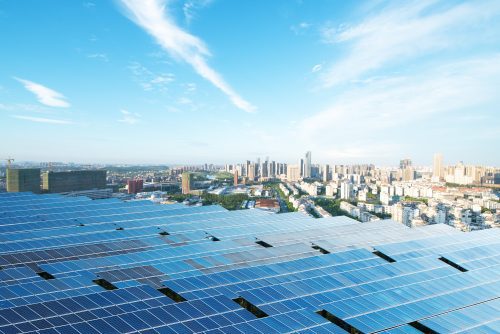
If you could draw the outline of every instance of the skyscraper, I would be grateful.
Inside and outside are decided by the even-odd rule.
[[[325,164],[323,170],[323,182],[328,182],[330,179],[330,175],[329,177],[330,172],[330,168],[328,164]]]
[[[238,172],[236,169],[234,172],[234,185],[235,187],[238,186]]]
[[[303,177],[306,178],[310,178],[311,176],[311,152],[309,151],[307,151],[305,155],[304,166]]]
[[[249,168],[247,172],[247,176],[250,181],[255,181],[256,173],[256,165],[255,163],[251,163],[250,165],[249,163]]]
[[[441,180],[443,177],[443,157],[441,153],[435,153],[433,159],[433,177],[438,180]]]
[[[192,184],[192,173],[188,172],[184,172],[182,175],[182,193],[185,194],[189,194],[191,190]]]

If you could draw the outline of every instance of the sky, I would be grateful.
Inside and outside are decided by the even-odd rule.
[[[500,2],[496,0],[460,1],[420,0],[416,1],[250,0],[93,0],[71,1],[49,0],[0,1],[0,158],[12,157],[19,161],[53,161],[95,163],[165,164],[232,163],[269,156],[271,160],[294,163],[307,151],[312,151],[312,163],[397,165],[400,159],[409,157],[418,165],[431,165],[433,153],[442,152],[445,164],[463,163],[500,166]]]

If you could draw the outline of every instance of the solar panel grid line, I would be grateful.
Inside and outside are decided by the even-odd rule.
[[[402,287],[394,288],[365,295],[348,298],[340,302],[335,302],[328,305],[322,305],[325,307],[330,307],[335,306],[338,312],[338,305],[344,305],[348,303],[353,303],[357,301],[362,301],[368,297],[372,299],[382,296],[381,292],[385,292],[383,296],[389,296],[391,295],[397,299],[397,304],[391,304],[390,300],[377,299],[377,309],[370,309],[365,312],[360,310],[350,309],[356,313],[348,313],[347,307],[342,310],[342,319],[350,319],[372,313],[377,312],[428,299],[473,288],[479,286],[483,286],[500,282],[499,278],[491,278],[483,280],[477,279],[471,279],[471,275],[467,275],[467,273],[461,273],[461,274],[432,279],[433,282],[432,289],[430,289],[429,281],[415,283],[406,285]],[[439,287],[445,286],[449,289],[436,293],[431,292]],[[500,290],[500,283],[498,287]]]
[[[141,231],[138,233],[134,233],[130,231],[119,231],[113,230],[104,232],[97,234],[74,236],[67,238],[68,243],[63,243],[60,239],[52,238],[32,240],[12,243],[8,244],[2,244],[1,246],[3,250],[1,255],[8,255],[14,253],[22,254],[22,250],[35,250],[40,249],[47,250],[64,247],[69,247],[86,244],[87,245],[95,244],[97,242],[128,241],[142,236],[157,236],[158,232],[156,229],[151,229],[147,231]],[[92,235],[92,239],[88,237]]]
[[[236,304],[229,300],[219,305],[213,310],[209,305],[214,306],[215,299],[211,299],[209,304],[203,301],[198,301],[204,303],[204,312],[197,309],[196,305],[199,309],[200,304],[192,305],[188,302],[175,305],[168,303],[163,306],[144,307],[144,301],[139,301],[126,304],[129,306],[134,303],[141,305],[143,307],[132,309],[128,307],[126,311],[118,309],[118,312],[108,313],[99,312],[101,321],[107,322],[112,319],[116,321],[116,316],[120,316],[121,319],[128,318],[137,316],[141,321],[147,321],[147,324],[142,323],[142,326],[153,328],[158,327],[166,323],[170,326],[180,323],[186,323],[206,318],[211,316],[217,312],[217,316],[235,316],[230,318],[232,322],[242,322],[252,319],[253,315],[243,309],[239,309]],[[96,320],[95,316],[91,316],[88,312],[92,310],[98,310],[95,308],[86,308],[88,309],[75,312],[74,315],[79,316],[79,322],[74,322],[70,325],[77,326],[82,323]],[[166,313],[161,311],[168,307],[175,308],[175,312]],[[109,308],[117,306],[126,306],[122,303],[118,303],[108,307]],[[45,319],[50,320],[59,316],[53,316]],[[137,323],[137,318],[134,318],[132,322]],[[165,317],[161,317],[161,315],[165,316],[169,315],[165,322]],[[157,324],[151,324],[152,319]],[[141,328],[134,327],[134,331]],[[152,300],[147,298],[145,301]],[[229,307],[228,304],[234,304]],[[134,325],[129,323],[132,327]],[[219,299],[223,297],[219,296]]]
[[[445,252],[447,248],[454,249],[456,247],[460,247],[461,244],[472,244],[476,242],[481,242],[482,244],[493,243],[497,240],[499,235],[492,234],[491,236],[486,236],[482,238],[474,239],[470,240],[465,238],[463,238],[456,240],[452,243],[442,244],[437,244],[433,246],[418,245],[411,249],[403,250],[398,251],[400,252],[393,252],[389,251],[382,246],[376,249],[380,250],[394,258],[403,258],[409,254],[416,253],[424,251],[428,253],[435,253],[440,252],[442,248]]]
[[[83,214],[94,209],[101,210],[110,210],[123,207],[127,208],[137,206],[149,206],[154,204],[148,201],[140,202],[124,202],[114,198],[104,199],[97,201],[93,201],[89,203],[85,202],[85,205],[71,202],[71,205],[67,205],[55,208],[41,208],[41,209],[10,211],[4,212],[0,218],[0,221],[7,221],[7,218],[14,220],[34,219],[38,218],[51,217],[52,214],[58,216],[61,214],[70,213]]]
[[[303,310],[294,310],[296,311],[285,312],[279,315],[272,316],[258,319],[253,319],[241,324],[231,325],[221,327],[217,330],[207,331],[203,333],[236,333],[236,331],[247,333],[292,333],[301,330],[313,328],[327,323],[326,320],[313,313]]]
[[[79,202],[83,203],[92,201],[91,199],[86,197],[75,197],[71,198],[62,196],[55,198],[48,198],[38,199],[38,198],[22,200],[16,200],[5,202],[0,200],[0,208],[3,212],[14,211],[22,210],[23,208],[32,209],[38,209],[46,207],[57,207],[61,205],[61,204]]]
[[[75,226],[70,226],[68,227],[58,229],[63,231],[58,232],[60,233],[64,233],[66,230],[63,229],[71,229],[71,231],[80,231],[84,229],[80,228],[79,228]],[[116,228],[116,225],[114,225],[118,223],[112,223],[114,224],[109,223],[109,229]],[[22,234],[16,233],[16,239],[22,239]],[[85,226],[87,229],[92,228],[98,228],[92,225],[88,225],[90,226]],[[53,231],[52,229],[51,233],[57,233],[57,231]],[[44,233],[44,231],[40,231],[40,233]],[[125,226],[127,226],[126,224]],[[99,231],[98,229],[97,231]],[[90,233],[89,231],[88,233]]]
[[[157,249],[141,252],[123,255],[118,255],[95,259],[89,259],[72,261],[68,261],[50,264],[51,271],[60,272],[55,267],[60,265],[69,264],[73,266],[72,270],[81,269],[96,269],[108,266],[114,266],[118,267],[120,264],[120,260],[124,263],[147,263],[154,261],[161,262],[165,259],[174,260],[189,258],[197,255],[215,253],[220,253],[228,250],[249,248],[254,249],[258,249],[257,245],[247,246],[241,246],[230,241],[222,241],[212,244],[212,242],[207,241],[205,245],[197,244],[177,247],[173,247],[166,245],[161,249]],[[150,259],[157,257],[155,260]],[[123,260],[127,260],[127,262],[123,262]]]
[[[366,320],[364,322],[362,317],[357,317],[346,320],[360,330],[374,333],[379,332],[387,328],[390,328],[407,323],[416,321],[420,322],[434,315],[439,315],[448,313],[457,310],[472,306],[499,298],[500,287],[493,292],[483,289],[480,291],[489,293],[488,296],[477,295],[478,291],[477,286],[463,290],[472,291],[467,302],[457,298],[453,300],[449,298],[454,295],[458,295],[457,292],[453,292],[437,296],[432,297],[424,303],[420,301],[413,302],[413,304],[419,302],[421,306],[417,309],[412,309],[412,313],[408,312],[400,306],[397,312],[398,316],[393,312],[387,314],[387,316],[383,316],[381,311],[369,316],[365,316]],[[435,304],[439,304],[439,307],[432,308],[430,305],[431,301]]]
[[[246,287],[246,282],[239,283],[228,285],[224,285],[212,288],[203,289],[192,291],[184,294],[191,298],[195,298],[198,294],[202,293],[204,294],[209,293],[209,294],[213,291],[220,293],[222,293],[223,290],[226,294],[237,295],[239,291],[245,290],[247,289],[251,289],[251,287]],[[270,286],[283,284],[292,282],[298,280],[293,278],[288,279],[287,280],[288,276],[281,276],[281,278],[286,278],[281,281],[276,281],[273,277],[269,278],[265,278],[258,282],[252,282],[252,288],[258,288],[264,286]],[[380,260],[374,259],[378,262]],[[262,282],[262,285],[258,284]]]
[[[500,332],[500,320],[496,320],[491,322],[483,324],[473,328],[468,329],[460,330],[454,333],[476,333],[483,334],[496,333]]]
[[[218,285],[213,285],[210,287],[223,286],[240,282],[250,281],[255,282],[259,279],[264,279],[267,277],[278,277],[311,270],[318,268],[322,268],[332,266],[337,266],[343,264],[361,261],[368,259],[375,259],[376,257],[371,253],[365,250],[354,250],[347,253],[362,253],[364,257],[356,257],[353,259],[346,259],[342,262],[334,262],[336,263],[327,262],[326,259],[330,259],[333,261],[339,257],[339,254],[330,254],[323,256],[316,256],[306,259],[311,262],[313,261],[314,265],[308,265],[303,259],[299,260],[282,263],[278,263],[266,266],[261,266],[266,268],[266,273],[260,273],[258,275],[247,277],[243,280],[232,281],[229,283],[222,283]],[[278,269],[286,265],[290,265],[295,262],[300,263],[301,266],[290,270],[279,272],[275,274],[274,270]],[[209,279],[213,276],[230,275],[232,271],[227,271],[216,274],[202,276],[205,279]],[[189,279],[182,279],[178,280],[171,280],[167,283],[177,284],[177,281],[184,282],[189,281]],[[232,270],[237,273],[239,270]],[[253,270],[258,269],[254,267]]]
[[[148,225],[155,226],[160,224],[165,217],[160,217],[160,219],[156,218],[152,219],[144,219],[138,222],[147,222],[152,221],[152,223],[150,224],[146,224],[146,226]],[[111,222],[104,222],[102,223],[86,224],[86,226],[91,226],[99,224],[114,224]],[[60,225],[53,224],[55,225],[53,226],[50,227],[52,228],[60,228]],[[133,220],[127,220],[126,223],[137,223]],[[71,221],[71,225],[69,226],[73,227],[76,225],[75,222]],[[51,223],[52,225],[52,222],[44,222],[47,223]]]
[[[213,289],[219,287],[231,287],[235,285],[240,284],[247,282],[252,282],[253,285],[259,284],[260,281],[264,281],[269,282],[270,279],[278,279],[281,277],[287,277],[293,274],[294,278],[289,281],[304,279],[303,277],[299,277],[298,274],[315,270],[319,270],[327,268],[333,268],[342,266],[347,266],[347,264],[352,265],[353,261],[348,263],[338,264],[323,267],[297,271],[292,271],[275,275],[271,275],[265,276],[258,278],[250,278],[247,280],[236,280],[232,282],[227,284],[223,284],[213,285],[207,288]],[[186,292],[192,292],[197,290],[180,290]],[[381,262],[374,257],[366,260],[374,260]],[[284,281],[280,281],[275,284],[281,284],[285,283]],[[173,282],[178,287],[179,282]],[[358,262],[364,262],[362,259]],[[226,271],[225,274],[231,274]],[[165,282],[166,285],[170,282]],[[331,275],[331,272],[327,273]],[[202,289],[196,289],[199,290],[204,290]],[[311,278],[310,276],[306,278]],[[320,277],[320,275],[317,276]]]
[[[468,306],[451,311],[436,315],[434,314],[426,319],[419,320],[420,323],[438,332],[455,332],[468,330],[472,330],[477,327],[500,320],[500,297],[489,301]],[[471,316],[473,313],[474,317]]]
[[[472,249],[476,247],[477,241],[469,242],[464,240],[464,242],[446,246],[433,248],[433,249],[417,251],[413,251],[409,253],[399,254],[401,255],[395,255],[394,258],[399,261],[402,261],[406,259],[410,259],[415,257],[428,256],[438,256],[442,254],[446,254],[448,252]],[[498,241],[494,238],[495,239],[488,239],[482,240],[484,246],[489,245],[497,244]]]
[[[354,225],[340,226],[333,230],[327,231],[318,227],[318,230],[312,230],[309,235],[302,235],[302,240],[317,239],[318,235],[322,235],[321,232],[327,232],[326,236],[332,235],[333,236],[351,235],[355,232],[369,233],[369,231],[382,230],[386,229],[385,223],[366,223],[364,224],[358,224]],[[291,234],[279,234],[281,235],[269,239],[269,243],[275,243],[282,242],[288,240],[285,238],[291,238],[292,240],[298,236]],[[393,226],[393,223],[389,224]]]
[[[303,236],[301,240],[312,242],[330,252],[342,250],[354,247],[365,247],[376,244],[392,242],[396,240],[407,239],[417,239],[423,237],[418,235],[388,235],[384,234],[384,229],[373,230],[369,233],[358,233],[345,237],[329,233],[326,231],[322,234],[321,239],[311,236]],[[280,242],[273,240],[273,238],[266,237],[268,242],[274,244],[280,244]],[[295,239],[287,238],[284,242],[288,242]],[[366,242],[369,237],[371,242]],[[334,244],[332,247],[332,241]]]
[[[87,211],[93,215],[84,214],[84,211],[80,211],[78,215],[71,212],[67,212],[63,214],[39,215],[29,217],[32,217],[23,219],[19,218],[12,218],[4,219],[4,222],[0,224],[0,232],[5,233],[27,230],[42,230],[67,226],[64,224],[72,224],[68,226],[73,226],[76,222],[80,223],[80,219],[88,217],[107,217],[112,216],[112,213],[118,209],[122,212],[133,214],[138,214],[142,212],[130,207],[126,207],[122,208],[117,208],[102,210],[97,209]],[[10,224],[4,223],[9,220]]]
[[[379,278],[374,278],[373,280],[358,284],[353,283],[349,284],[339,284],[338,286],[310,291],[304,290],[307,292],[300,294],[298,294],[294,297],[261,304],[259,304],[264,310],[272,310],[277,306],[283,306],[284,303],[291,302],[295,302],[300,301],[303,305],[308,304],[310,299],[314,301],[314,307],[323,306],[328,303],[337,300],[342,300],[347,299],[354,294],[356,295],[371,294],[370,287],[376,286],[381,291],[385,291],[382,285],[383,280]],[[450,269],[441,267],[422,271],[416,272],[403,275],[402,278],[414,276],[421,281],[429,280],[429,276],[424,274],[428,271],[435,275],[439,271],[443,273],[436,277],[457,274]],[[408,284],[405,280],[396,285],[391,285],[385,288],[388,290]],[[389,280],[395,281],[401,278],[400,277],[389,277],[384,280],[390,281]],[[316,300],[320,296],[324,300],[322,301]],[[344,292],[354,289],[354,291]],[[362,287],[364,290],[359,291]]]
[[[409,250],[414,250],[414,249],[431,247],[435,245],[439,245],[452,244],[456,242],[459,242],[465,239],[470,240],[479,240],[485,236],[484,229],[482,234],[481,231],[476,231],[472,234],[466,234],[464,233],[448,235],[444,236],[440,235],[424,238],[419,241],[411,242],[409,243],[405,242],[401,242],[383,245],[383,251],[392,254],[392,253],[397,254],[397,252],[405,252]],[[497,229],[488,230],[487,236],[498,235],[499,233]]]
[[[114,306],[124,306],[129,304],[134,301],[138,302],[142,302],[154,299],[161,299],[161,304],[168,305],[172,304],[173,302],[153,289],[146,286],[143,286],[134,288],[124,289],[111,295],[111,291],[103,291],[89,295],[63,299],[53,302],[44,302],[23,307],[15,307],[10,310],[0,310],[0,316],[5,320],[9,315],[16,316],[15,320],[9,322],[12,324],[40,319],[47,319],[53,317],[59,317],[68,314],[73,314],[77,315],[81,312],[87,312],[93,310]],[[21,315],[26,313],[16,310],[26,310],[31,309],[30,319],[17,316],[16,314]],[[99,300],[100,306],[96,301],[97,296],[100,296]]]
[[[0,207],[5,211],[12,211],[17,210],[23,206],[30,208],[40,208],[43,206],[51,206],[63,204],[68,203],[81,202],[81,203],[90,201],[90,199],[85,197],[71,198],[66,197],[62,196],[57,196],[51,197],[41,196],[42,198],[37,197],[31,198],[23,198],[7,200],[4,199],[0,201]]]

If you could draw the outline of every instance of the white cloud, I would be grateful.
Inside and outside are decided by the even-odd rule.
[[[39,102],[45,105],[52,107],[69,107],[70,105],[66,100],[66,98],[60,93],[42,85],[31,81],[19,78],[13,78],[23,84],[26,89],[36,95]]]
[[[311,24],[306,22],[302,22],[296,25],[293,25],[289,28],[297,35],[301,35],[302,34],[311,27]]]
[[[153,72],[141,64],[137,62],[132,62],[128,67],[132,73],[135,79],[145,91],[151,91],[156,90],[162,92],[168,91],[168,84],[175,80],[175,75],[172,73],[162,73],[158,74]]]
[[[182,97],[177,100],[178,105],[179,104],[184,105],[188,105],[194,103],[189,98],[185,97]]]
[[[122,118],[117,121],[128,124],[133,125],[139,122],[141,117],[140,114],[136,113],[133,113],[123,109],[119,111],[122,113]]]
[[[322,64],[316,64],[316,66],[315,64],[311,70],[311,72],[315,73],[316,72],[320,71],[322,68]]]
[[[173,57],[186,62],[191,65],[198,74],[210,82],[228,96],[232,103],[238,108],[248,112],[254,111],[255,107],[238,95],[225,81],[222,76],[208,65],[206,58],[211,55],[205,44],[199,38],[184,31],[178,27],[170,16],[166,8],[164,1],[156,0],[121,0],[131,19],[156,39],[157,43]]]
[[[302,136],[301,141],[316,146],[315,150],[326,156],[331,155],[335,158],[356,157],[388,156],[403,143],[419,138],[427,140],[440,135],[429,130],[434,126],[444,127],[447,122],[471,122],[461,117],[466,113],[470,115],[470,110],[474,110],[476,117],[487,115],[500,103],[500,97],[496,89],[500,86],[500,53],[432,67],[410,74],[375,79],[339,94],[331,105],[323,111],[304,119],[297,130]]]
[[[27,116],[19,115],[12,115],[13,118],[15,118],[29,121],[38,123],[42,123],[57,124],[62,125],[69,124],[73,124],[73,122],[65,120],[36,117]]]
[[[470,28],[472,24],[483,23],[500,14],[500,5],[499,1],[488,1],[473,3],[464,3],[450,6],[438,4],[432,1],[396,2],[396,6],[386,8],[380,13],[370,17],[356,25],[349,26],[344,24],[336,28],[329,25],[323,28],[322,33],[323,41],[335,44],[340,44],[348,50],[347,55],[338,59],[323,75],[323,86],[328,87],[350,82],[371,71],[379,69],[389,64],[394,65],[408,59],[412,59],[427,54],[440,51],[461,45],[467,41],[482,38],[476,34],[470,35]]]
[[[187,0],[186,2],[185,0],[183,7],[183,11],[186,21],[188,24],[195,18],[195,14],[196,10],[197,10],[204,7],[208,5],[213,1],[211,0]]]
[[[87,57],[90,58],[100,60],[105,62],[109,62],[109,58],[108,58],[107,54],[103,53],[96,53],[94,54],[88,54]]]

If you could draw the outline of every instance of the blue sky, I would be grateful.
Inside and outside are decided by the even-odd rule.
[[[373,163],[381,165],[396,165],[400,158],[410,157],[418,164],[431,164],[433,152],[443,152],[445,163],[465,162],[472,164],[500,165],[500,1],[457,2],[453,1],[316,1],[146,0],[88,1],[30,0],[14,1],[0,0],[0,153],[18,160],[123,163],[169,163],[236,162],[268,156],[273,160],[295,162],[306,150],[312,150],[314,163]]]

